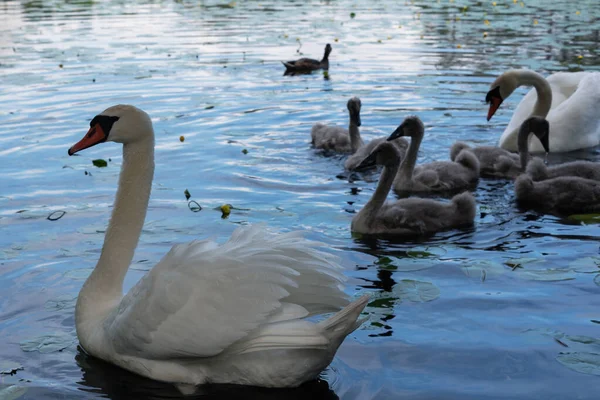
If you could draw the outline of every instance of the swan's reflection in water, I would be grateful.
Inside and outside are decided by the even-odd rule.
[[[207,385],[199,387],[194,395],[185,396],[173,385],[147,379],[88,355],[79,349],[75,358],[82,372],[82,379],[78,383],[79,389],[85,392],[102,395],[114,400],[142,400],[175,399],[183,398],[209,400],[209,399],[230,400],[242,399],[247,400],[303,400],[307,399],[316,400],[339,400],[338,396],[329,388],[329,384],[322,380],[317,380],[306,383],[297,388],[289,389],[273,389],[235,385]]]

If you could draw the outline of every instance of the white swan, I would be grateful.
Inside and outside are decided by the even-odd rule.
[[[401,124],[388,138],[388,141],[396,139],[401,136],[411,136],[411,142],[394,181],[394,190],[400,194],[421,193],[430,193],[445,194],[475,188],[479,180],[480,164],[476,156],[470,150],[464,150],[459,153],[454,161],[438,161],[420,165],[415,167],[419,148],[424,135],[424,126],[421,120],[416,116],[408,116]]]
[[[351,171],[355,170],[360,163],[368,156],[379,143],[386,141],[386,138],[380,138],[374,139],[365,144],[361,137],[359,129],[361,125],[360,113],[361,107],[361,100],[357,97],[353,97],[348,101],[347,106],[349,113],[350,120],[348,130],[337,126],[330,126],[320,123],[316,123],[312,128],[311,132],[312,144],[316,148],[343,153],[352,153],[346,160],[344,164],[345,169]],[[408,147],[408,141],[402,138],[399,138],[391,142],[396,146],[403,157]],[[365,169],[372,166],[363,165]]]
[[[419,235],[433,234],[440,231],[473,224],[476,211],[476,203],[470,192],[464,192],[453,197],[450,203],[414,197],[386,203],[386,199],[391,188],[400,164],[400,154],[396,147],[388,142],[382,142],[364,161],[368,164],[374,163],[384,167],[377,188],[371,198],[352,220],[351,231],[364,234]]]
[[[98,263],[80,291],[76,306],[76,330],[82,348],[92,355],[149,378],[175,383],[186,391],[202,383],[229,383],[271,387],[293,387],[316,377],[330,362],[343,339],[360,325],[359,315],[368,301],[367,295],[350,304],[342,289],[343,275],[335,257],[317,249],[322,244],[303,239],[300,233],[272,234],[258,226],[237,229],[223,246],[208,240],[177,245],[123,297],[122,293],[123,279],[134,254],[145,218],[154,170],[154,134],[151,120],[145,112],[132,106],[118,105],[109,108],[91,121],[89,131],[82,140],[69,149],[70,155],[101,142],[112,141],[123,144],[123,161],[114,208]],[[318,323],[308,322],[305,317],[344,308],[338,313]]]
[[[510,151],[517,151],[517,132],[522,122],[531,115],[545,117],[550,125],[550,140],[549,147],[551,152],[564,152],[596,146],[600,143],[600,114],[597,109],[600,102],[600,73],[596,72],[555,73],[546,79],[539,74],[530,70],[510,70],[501,75],[493,82],[485,99],[490,105],[487,119],[490,120],[503,101],[517,88],[522,85],[533,86],[535,90],[531,90],[521,101],[515,110],[512,117],[499,142],[499,146]],[[544,151],[538,141],[532,140],[529,146],[530,150],[534,152]]]
[[[450,158],[453,162],[460,152],[466,149],[472,151],[477,157],[480,163],[480,176],[484,177],[513,179],[520,174],[524,172],[531,157],[528,150],[528,143],[530,134],[537,136],[545,150],[548,152],[548,144],[549,124],[544,118],[534,116],[527,119],[520,125],[518,136],[518,142],[519,154],[513,153],[501,148],[493,146],[479,146],[472,148],[465,143],[461,142],[456,142],[451,147],[450,154]]]

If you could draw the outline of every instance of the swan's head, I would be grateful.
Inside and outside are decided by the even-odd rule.
[[[361,108],[361,102],[359,98],[357,97],[353,97],[348,101],[347,106],[349,113],[351,122],[352,122],[357,126],[361,126],[360,112]]]
[[[503,102],[503,100],[510,96],[517,87],[519,87],[519,78],[518,73],[514,70],[509,70],[501,75],[491,84],[485,100],[486,104],[490,104],[487,119],[489,121]]]
[[[358,165],[357,170],[362,170],[373,167],[375,165],[386,167],[396,166],[400,164],[401,158],[399,150],[391,143],[385,141],[381,143]]]
[[[549,122],[545,118],[537,116],[532,116],[525,120],[521,125],[519,133],[519,136],[524,135],[525,139],[528,138],[530,133],[533,133],[540,141],[547,154],[549,151]]]
[[[108,108],[91,120],[89,129],[85,136],[68,150],[70,156],[82,150],[103,142],[110,141],[125,144],[133,143],[142,140],[147,139],[149,135],[153,135],[152,123],[150,117],[143,111],[131,105],[117,105]]]
[[[398,127],[387,139],[388,142],[402,136],[408,136],[412,138],[423,135],[424,131],[424,126],[422,122],[419,117],[415,116],[407,116],[404,120]]]
[[[325,47],[324,58],[327,58],[331,52],[332,51],[332,47],[328,42]]]

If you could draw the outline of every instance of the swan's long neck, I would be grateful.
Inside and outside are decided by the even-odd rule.
[[[388,194],[392,186],[399,167],[399,163],[395,163],[384,167],[380,177],[378,185],[372,197],[359,212],[359,217],[369,222],[376,220],[374,218],[387,199]]]
[[[353,121],[351,117],[349,125],[349,133],[352,153],[356,152],[359,148],[363,146],[364,144],[361,138],[359,128]]]
[[[530,134],[528,126],[521,126],[518,133],[518,149],[521,166],[521,171],[525,172],[529,158],[528,141]]]
[[[546,117],[551,108],[552,98],[552,90],[546,79],[540,75],[532,71],[526,70],[518,70],[518,80],[519,86],[523,85],[532,86],[536,89],[537,99],[532,112],[531,115]]]
[[[423,138],[423,132],[414,132],[411,136],[411,141],[409,147],[407,151],[404,159],[401,164],[400,169],[398,173],[398,177],[404,180],[411,180],[416,163],[421,142]]]
[[[137,142],[123,145],[123,161],[115,200],[112,215],[106,231],[104,243],[98,263],[81,290],[76,305],[77,330],[88,321],[103,316],[118,304],[122,296],[122,288],[125,275],[131,262],[143,227],[150,195],[154,169],[154,138],[153,134]]]

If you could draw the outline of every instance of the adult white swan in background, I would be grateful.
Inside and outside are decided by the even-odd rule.
[[[405,118],[399,127],[388,137],[388,141],[404,136],[411,136],[411,142],[394,181],[394,190],[402,194],[419,193],[424,194],[428,193],[445,194],[467,190],[476,187],[479,180],[480,164],[476,156],[470,150],[464,150],[459,153],[454,161],[438,161],[415,166],[420,145],[424,135],[424,126],[421,120],[416,116],[410,116]]]
[[[383,167],[377,188],[371,198],[352,220],[351,231],[364,234],[419,235],[433,234],[440,231],[473,224],[476,211],[476,203],[470,192],[464,192],[453,197],[450,202],[442,202],[431,199],[412,197],[386,203],[386,199],[392,185],[400,164],[400,154],[396,147],[389,142],[383,142],[377,146],[364,162],[368,164],[374,163]]]
[[[472,148],[465,143],[461,142],[457,142],[452,145],[450,152],[450,158],[454,161],[460,152],[467,149],[473,152],[477,157],[480,163],[480,177],[503,178],[508,178],[513,179],[520,174],[524,172],[531,157],[528,150],[529,135],[533,134],[537,136],[547,153],[548,151],[548,145],[549,123],[542,117],[533,116],[527,119],[520,125],[518,136],[518,142],[519,154],[513,153],[501,148],[493,146],[479,146]],[[539,159],[535,159],[541,161],[543,166],[543,161]]]
[[[600,114],[598,110],[600,102],[600,72],[561,72],[550,75],[547,79],[535,72],[525,69],[520,70],[509,70],[498,77],[491,85],[485,101],[490,104],[487,119],[490,120],[503,101],[517,88],[524,85],[535,87],[519,103],[507,127],[500,138],[499,146],[510,151],[518,151],[517,137],[519,127],[526,118],[533,115],[547,118],[550,125],[550,135],[549,147],[551,152],[564,152],[596,146],[600,144]],[[532,140],[529,145],[531,152],[539,152],[543,151],[541,144],[536,140]]]
[[[151,120],[145,112],[128,104],[109,107],[91,121],[89,130],[82,140],[69,149],[70,155],[101,142],[112,141],[123,144],[123,162],[114,206],[99,261],[80,291],[76,306],[76,330],[82,348],[92,355],[149,378],[174,383],[187,391],[196,385],[206,383],[229,383],[271,387],[293,387],[315,378],[331,361],[338,347],[347,335],[361,325],[358,317],[369,299],[366,295],[350,304],[342,289],[343,275],[335,257],[317,249],[323,244],[304,239],[300,233],[273,234],[258,226],[237,228],[225,244],[220,245],[208,240],[176,245],[123,298],[122,291],[123,281],[137,245],[147,210],[154,170],[154,134]],[[319,323],[308,322],[304,317],[342,309]]]

